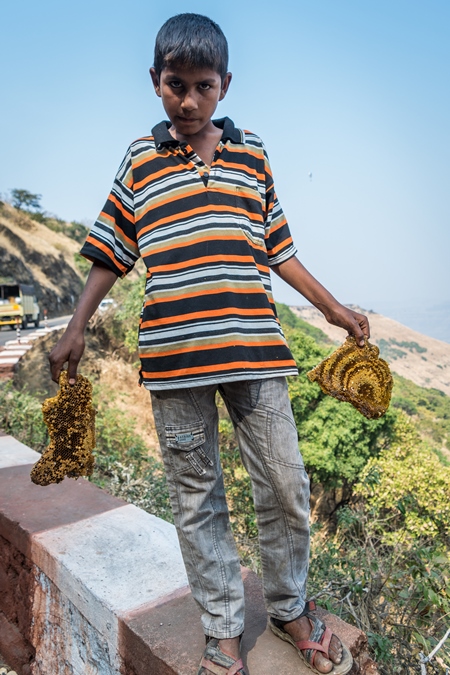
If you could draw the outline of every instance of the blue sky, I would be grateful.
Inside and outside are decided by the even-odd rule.
[[[17,0],[3,4],[1,18],[4,29],[0,46],[1,80],[0,193],[18,187],[42,194],[43,208],[66,219],[94,220],[103,205],[116,170],[130,141],[147,133],[165,114],[152,90],[148,73],[157,29],[170,15],[185,11],[206,13],[219,23],[228,37],[233,77],[230,93],[216,112],[261,135],[269,151],[277,189],[303,262],[340,300],[385,313],[431,335],[450,341],[450,195],[450,88],[447,83],[450,64],[450,3],[446,0],[296,0],[208,3],[197,0],[176,0],[170,3],[105,0],[77,0],[76,4],[50,0]],[[294,305],[306,303],[279,281],[274,286],[277,299]]]

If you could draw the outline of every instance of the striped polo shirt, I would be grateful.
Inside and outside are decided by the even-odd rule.
[[[81,251],[86,258],[104,262],[121,277],[127,274],[141,255],[147,268],[145,295],[140,321],[139,346],[142,380],[148,389],[157,390],[296,374],[297,370],[278,321],[272,294],[269,267],[284,262],[296,253],[287,223],[276,196],[268,158],[261,140],[252,133],[237,129],[229,118],[213,121],[223,132],[209,168],[187,143],[175,140],[169,132],[170,122],[162,122],[153,128],[151,136],[139,139],[131,144],[120,167],[106,204]]]

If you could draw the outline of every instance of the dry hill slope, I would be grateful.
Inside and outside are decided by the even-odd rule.
[[[63,234],[52,230],[8,204],[0,203],[0,276],[11,277],[20,283],[34,284],[41,307],[41,312],[45,307],[51,316],[71,312],[81,291],[83,283],[81,275],[75,266],[74,255],[80,248],[80,244]]]
[[[423,387],[433,387],[442,391],[450,396],[450,344],[424,335],[405,326],[394,320],[373,312],[369,312],[353,305],[352,308],[368,315],[371,326],[371,341],[380,347],[381,356],[387,360],[393,372],[406,378]],[[311,324],[319,328],[338,344],[342,343],[345,338],[345,331],[337,327],[328,324],[322,314],[313,307],[290,307],[295,314]]]

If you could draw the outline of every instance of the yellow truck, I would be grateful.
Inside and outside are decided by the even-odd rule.
[[[39,326],[40,318],[40,308],[36,296],[34,286],[18,283],[11,279],[0,279],[0,326],[8,325],[13,329],[19,323],[24,330],[30,323],[34,323],[35,328]]]

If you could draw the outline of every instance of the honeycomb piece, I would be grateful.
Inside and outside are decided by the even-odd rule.
[[[45,486],[54,483],[59,483],[67,476],[75,478],[92,475],[94,465],[94,458],[91,452],[95,446],[95,416],[96,412],[92,406],[92,386],[88,379],[78,374],[74,386],[68,384],[67,371],[62,371],[59,379],[60,389],[55,397],[46,399],[42,405],[44,421],[49,431],[50,443],[40,459],[33,467],[31,473],[31,480],[36,484]]]
[[[349,336],[341,346],[312,370],[307,373],[309,380],[317,382],[320,386],[323,392],[343,401],[349,402],[362,414],[369,419],[375,419],[380,417],[385,413],[389,406],[393,384],[393,379],[387,362],[380,358],[378,347],[369,343],[366,338],[364,347],[359,347],[354,337]]]

